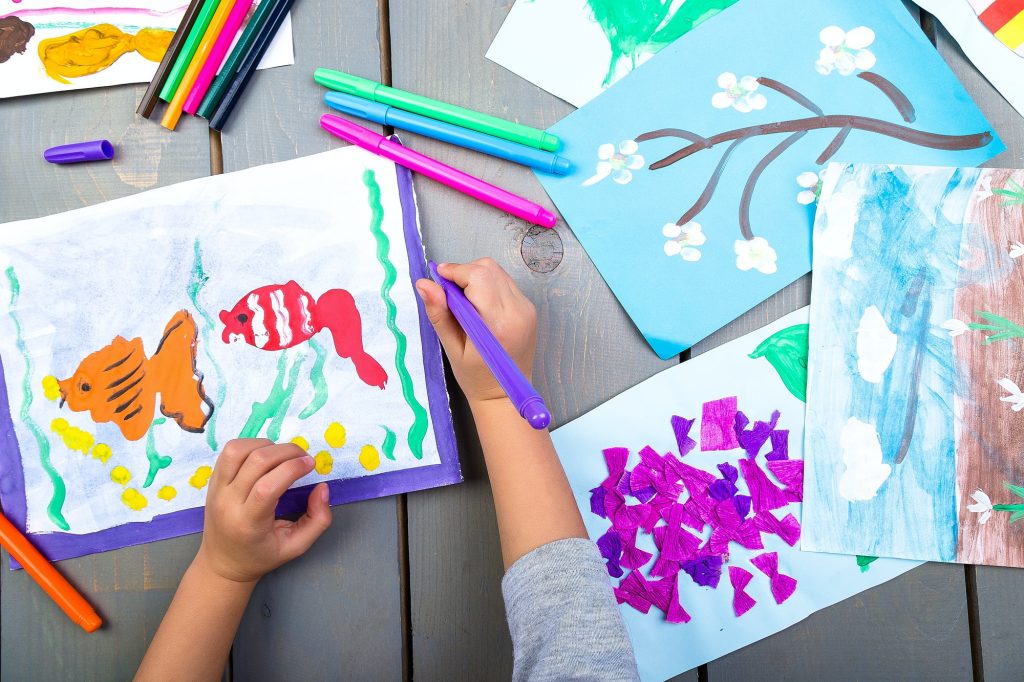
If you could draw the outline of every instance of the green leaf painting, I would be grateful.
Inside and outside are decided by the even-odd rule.
[[[808,324],[800,324],[783,329],[764,340],[749,356],[751,359],[765,358],[774,368],[791,394],[806,403],[806,389],[808,373]]]

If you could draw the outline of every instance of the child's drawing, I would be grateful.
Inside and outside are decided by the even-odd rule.
[[[1018,321],[1024,306],[1024,269],[1011,252],[1021,233],[1022,205],[1013,199],[1024,173],[1006,170],[833,164],[827,173],[815,226],[814,289],[811,318],[807,426],[807,486],[804,549],[956,562],[1024,566],[1024,526],[1018,525],[1024,468],[1020,456],[1024,443],[1019,416],[1024,404],[1019,386],[1024,380],[1024,329]]]
[[[0,354],[4,392],[0,390],[0,493],[6,514],[25,528],[51,558],[63,558],[199,530],[209,478],[221,448],[232,438],[264,438],[298,445],[314,456],[315,469],[294,486],[301,489],[326,480],[335,504],[460,481],[438,343],[412,286],[425,272],[409,173],[377,157],[354,148],[165,188],[69,213],[5,226],[0,235],[6,307],[0,310]],[[282,498],[282,512],[304,508],[306,492],[296,489]]]

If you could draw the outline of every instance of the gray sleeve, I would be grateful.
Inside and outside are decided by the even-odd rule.
[[[502,588],[514,651],[513,680],[534,682],[552,680],[605,680],[626,681],[639,679],[633,650],[611,588],[604,564],[596,547],[590,540],[571,538],[553,542],[538,548],[516,561],[503,577]]]

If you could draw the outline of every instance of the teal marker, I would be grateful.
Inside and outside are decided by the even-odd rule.
[[[160,98],[168,103],[172,100],[189,65],[202,39],[221,0],[205,0],[202,8],[193,25],[160,93]]]
[[[555,152],[561,147],[559,138],[545,131],[435,100],[380,84],[374,81],[349,74],[319,67],[313,75],[317,83],[330,89],[372,101],[390,105],[400,109],[546,151]]]

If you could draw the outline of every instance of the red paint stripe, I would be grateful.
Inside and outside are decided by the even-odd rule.
[[[995,0],[995,2],[979,15],[981,22],[993,33],[1005,26],[1009,21],[1022,12],[1024,12],[1024,0]]]

